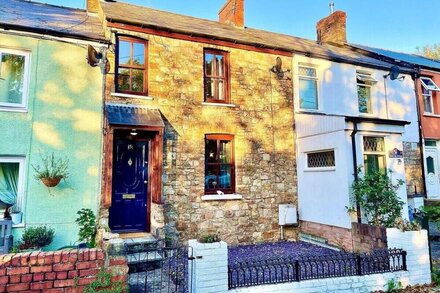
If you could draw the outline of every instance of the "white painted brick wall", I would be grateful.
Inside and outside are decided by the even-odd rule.
[[[388,248],[400,248],[407,251],[407,267],[408,271],[403,271],[362,276],[353,276],[349,277],[333,278],[269,285],[256,286],[229,290],[230,293],[286,293],[295,292],[302,293],[335,292],[368,292],[385,289],[389,280],[401,281],[404,286],[411,285],[431,283],[428,241],[426,230],[419,231],[401,232],[399,229],[387,229]],[[190,240],[188,245],[194,249],[194,256],[199,257],[193,262],[194,268],[192,292],[205,293],[215,292],[221,293],[228,292],[227,257],[227,244],[224,242],[209,244],[201,244],[194,240]]]
[[[228,252],[227,243],[222,241],[214,243],[200,243],[196,240],[188,240],[189,250],[189,256],[194,256],[195,260],[189,262],[189,272],[192,272],[191,276],[192,278],[191,283],[192,293],[219,293],[228,291]]]

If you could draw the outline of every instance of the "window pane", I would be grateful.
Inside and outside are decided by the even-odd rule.
[[[433,147],[437,146],[437,142],[434,140],[426,140],[425,143],[426,146],[433,146]]]
[[[19,164],[20,163],[0,163],[0,207],[4,209],[5,205],[9,206],[15,204],[17,199],[18,191]]]
[[[432,98],[431,92],[425,89],[422,89],[422,92],[424,104],[424,112],[427,113],[433,113]]]
[[[128,69],[119,68],[118,71],[118,90],[130,91],[130,70]]]
[[[358,96],[358,100],[359,112],[364,113],[371,113],[371,91],[370,87],[358,85],[357,88]]]
[[[220,141],[220,145],[219,162],[222,163],[232,163],[232,145],[231,141],[227,140],[222,140]]]
[[[431,173],[435,174],[436,172],[435,173],[434,161],[433,157],[428,156],[426,160],[427,164],[427,172],[428,174]]]
[[[206,78],[205,81],[205,100],[210,99],[214,99],[215,87],[215,83],[214,79],[208,78]]]
[[[217,157],[217,141],[215,140],[206,140],[205,147],[205,161],[210,163],[214,163],[218,162]]]
[[[366,154],[368,155],[364,155],[364,159],[365,173],[367,174],[373,172],[379,171],[385,169],[385,157],[386,156],[382,155]]]
[[[0,102],[6,103],[22,104],[23,85],[24,77],[25,57],[18,55],[6,53],[1,53],[0,76]]]
[[[133,43],[133,65],[144,65],[145,61],[145,44],[137,43]]]
[[[142,70],[137,70],[133,69],[131,70],[132,76],[132,88],[131,90],[135,92],[143,92],[144,90],[144,71]]]
[[[217,94],[218,100],[225,100],[224,89],[224,84],[223,80],[217,80],[217,92],[218,90]]]
[[[334,151],[326,151],[324,152],[308,153],[307,156],[307,166],[310,168],[335,167],[335,156]]]
[[[312,77],[316,77],[316,70],[315,68],[303,67],[299,67],[299,69],[298,71],[299,75],[304,76]]]
[[[300,108],[305,109],[318,109],[317,92],[317,84],[316,80],[300,79],[299,83],[300,97]]]
[[[364,151],[371,152],[383,152],[384,150],[384,138],[382,137],[373,137],[365,136],[363,139],[364,147]]]
[[[223,76],[224,74],[224,56],[220,55],[216,55],[216,73],[214,73],[218,76]]]
[[[205,171],[205,190],[216,190],[221,187],[219,187],[219,181],[218,177],[219,171],[219,166],[217,166],[207,165]]]
[[[230,189],[231,187],[231,175],[232,167],[229,165],[221,165],[220,170],[220,172],[218,178],[218,182],[219,188],[224,189]]]
[[[131,42],[125,41],[120,40],[118,44],[119,64],[130,64],[131,50]]]
[[[205,75],[211,76],[213,73],[214,72],[213,67],[213,61],[214,55],[212,54],[206,53],[205,56]]]

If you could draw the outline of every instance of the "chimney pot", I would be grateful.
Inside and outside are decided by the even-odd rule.
[[[244,0],[227,0],[223,7],[220,10],[218,16],[219,14],[219,22],[229,24],[238,27],[244,27]]]
[[[346,35],[346,13],[342,11],[336,11],[324,18],[319,21],[316,26],[317,34],[317,39],[319,43],[325,43],[344,44],[347,42]]]

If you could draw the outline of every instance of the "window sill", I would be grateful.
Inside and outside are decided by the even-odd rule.
[[[242,199],[242,195],[238,194],[225,194],[221,195],[217,194],[211,194],[207,195],[203,195],[201,198],[202,200],[207,201],[211,201],[215,200],[219,201],[228,200],[240,200]]]
[[[208,106],[223,107],[228,107],[233,108],[237,106],[235,104],[221,103],[214,103],[206,102],[202,102],[203,107],[204,106]]]
[[[305,109],[300,109],[296,111],[296,113],[303,114],[323,114],[326,113],[322,110],[319,110]]]
[[[13,223],[12,228],[24,228],[25,226],[25,224],[23,223],[19,223],[21,224],[14,224]]]
[[[126,98],[131,98],[147,100],[155,100],[153,99],[155,98],[144,95],[140,95],[130,94],[121,93],[113,92],[112,91],[111,96]]]
[[[17,107],[10,107],[0,106],[0,111],[9,112],[14,112],[27,113],[28,111],[28,109],[27,108]]]
[[[440,118],[440,114],[425,113],[422,115],[429,117],[431,117]]]
[[[323,172],[332,171],[336,171],[336,168],[334,167],[322,167],[320,168],[308,168],[304,169],[304,172]]]

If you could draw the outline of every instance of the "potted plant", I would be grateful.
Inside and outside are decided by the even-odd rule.
[[[19,247],[20,250],[38,250],[52,243],[55,233],[54,229],[46,226],[38,226],[34,227],[26,228],[22,236],[22,241]]]
[[[31,165],[36,173],[34,176],[37,180],[41,180],[46,187],[53,187],[57,186],[62,179],[66,180],[69,176],[68,167],[68,159],[56,158],[53,152],[51,155],[41,155],[42,165]]]
[[[22,221],[22,213],[15,204],[9,208],[9,212],[12,222],[12,224],[16,225],[21,223]]]

